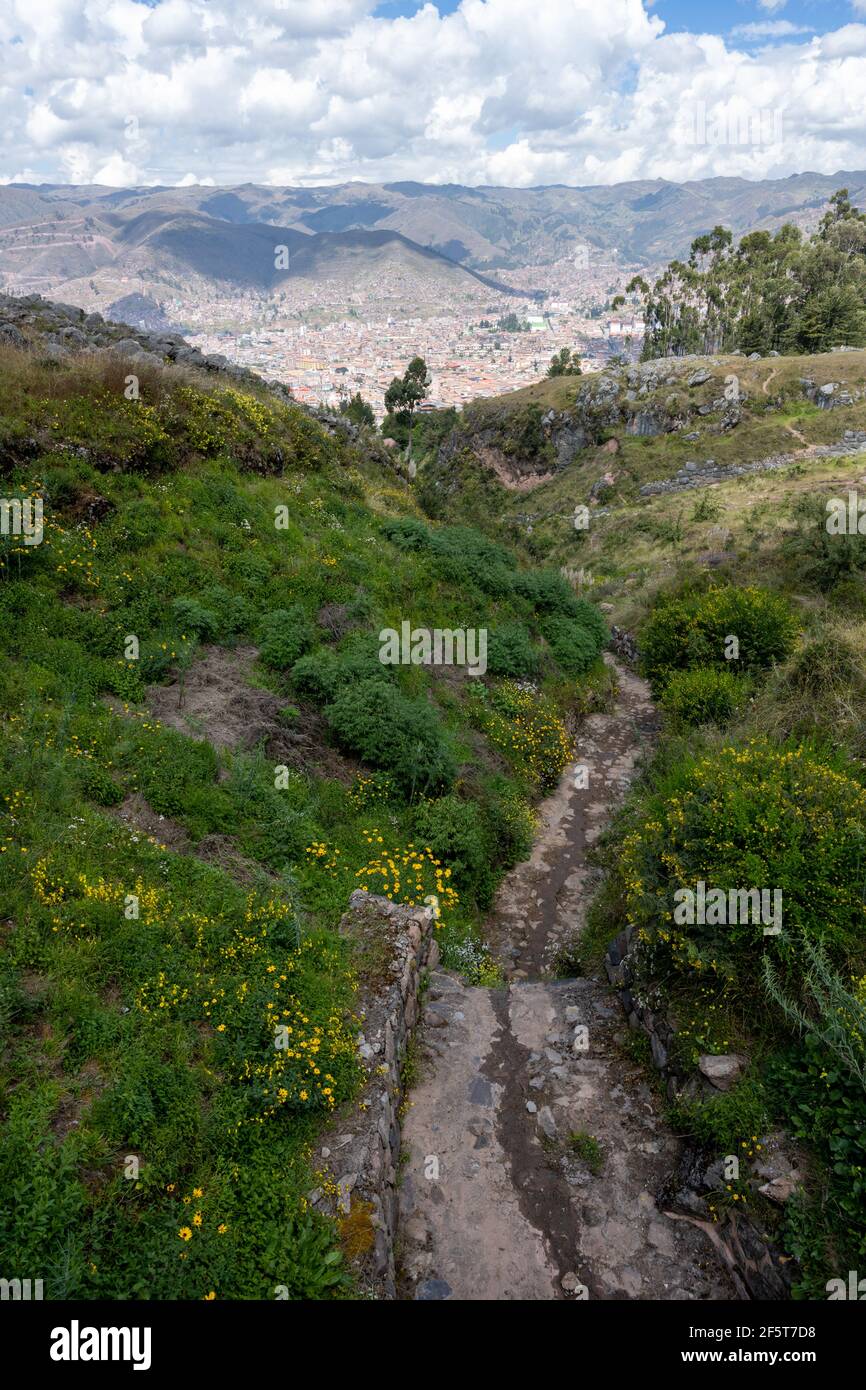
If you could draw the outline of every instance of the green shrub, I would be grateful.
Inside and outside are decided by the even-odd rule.
[[[531,852],[537,827],[537,816],[530,803],[509,780],[503,777],[495,777],[481,795],[481,805],[491,844],[495,846],[496,862],[508,869],[527,858]]]
[[[814,1036],[808,1035],[786,1053],[770,1060],[767,1077],[777,1115],[792,1138],[810,1143],[816,1152],[822,1171],[805,1192],[794,1195],[786,1205],[782,1232],[785,1249],[796,1258],[801,1272],[793,1293],[800,1298],[827,1298],[826,1281],[833,1276],[846,1278],[848,1269],[862,1269],[866,1260],[866,1096],[861,1083]]]
[[[864,685],[864,670],[861,658],[850,642],[840,635],[832,632],[823,632],[819,637],[810,639],[797,651],[781,674],[781,683],[789,690],[810,701],[822,700],[827,696],[844,689],[861,695]]]
[[[708,665],[727,669],[726,644],[729,637],[736,636],[740,651],[731,668],[739,672],[758,672],[785,658],[793,648],[797,623],[784,599],[756,587],[740,588],[731,586],[711,588],[704,592],[664,598],[659,601],[642,632],[640,642],[644,670],[656,690],[661,689],[673,671]]]
[[[108,807],[119,803],[123,800],[124,794],[120,787],[115,783],[107,769],[100,764],[90,760],[86,760],[82,777],[82,786],[85,793],[89,798],[100,805]]]
[[[569,618],[578,618],[582,613],[581,603],[575,595],[570,585],[558,571],[550,569],[519,571],[514,577],[514,588],[516,593],[527,600],[539,613],[554,614]]]
[[[529,632],[520,623],[500,623],[491,628],[488,635],[487,658],[487,670],[491,675],[518,678],[531,678],[537,674],[539,666],[539,654],[533,646]]]
[[[410,699],[383,678],[365,678],[355,684],[345,685],[324,711],[339,745],[373,766],[391,773],[408,796],[433,792],[452,783],[456,770],[452,755],[445,741],[438,716],[426,699]]]
[[[340,689],[366,679],[389,680],[389,668],[380,662],[378,652],[378,644],[368,636],[352,634],[337,652],[329,647],[319,648],[300,658],[292,667],[291,676],[292,683],[300,696],[321,705],[332,702]]]
[[[191,634],[205,642],[214,642],[220,625],[216,614],[201,604],[197,599],[189,597],[178,597],[172,604],[172,621],[175,631],[182,636]]]
[[[794,513],[796,528],[785,537],[782,544],[782,557],[790,564],[797,582],[827,593],[866,571],[866,536],[856,532],[852,534],[831,534],[827,529],[828,516],[825,498],[803,497],[799,502]]]
[[[294,605],[288,609],[278,609],[266,615],[261,622],[259,657],[264,665],[275,670],[288,670],[316,641],[316,630],[306,613],[300,605]]]
[[[742,680],[729,671],[710,667],[698,668],[672,673],[660,697],[660,704],[676,726],[697,726],[709,723],[724,725],[741,706],[746,696],[746,687]]]
[[[541,629],[557,664],[565,674],[576,677],[587,673],[598,659],[607,632],[602,621],[601,632],[595,623],[586,625],[582,611],[580,617],[573,619],[554,614],[542,620]]]
[[[740,747],[730,746],[703,756],[679,757],[657,789],[643,800],[635,829],[624,837],[617,862],[628,920],[637,926],[640,938],[677,969],[715,970],[754,992],[759,984],[756,959],[770,943],[780,958],[791,961],[800,932],[824,943],[834,962],[854,961],[862,950],[866,911],[862,891],[866,822],[866,792],[860,782],[807,747],[778,747],[758,738]],[[782,934],[764,937],[761,922],[691,924],[675,920],[677,889],[695,890],[701,880],[709,889],[782,891]]]
[[[482,908],[488,906],[492,898],[493,880],[491,865],[493,850],[475,805],[452,794],[435,800],[424,800],[415,808],[413,826],[416,842],[430,848],[435,857],[452,869],[454,883],[462,898],[471,893]]]
[[[673,1125],[683,1133],[707,1145],[714,1153],[739,1154],[744,1143],[749,1144],[754,1135],[762,1133],[767,1127],[769,1118],[767,1096],[762,1082],[757,1077],[747,1076],[728,1091],[704,1100],[679,1102],[672,1108],[671,1117]]]

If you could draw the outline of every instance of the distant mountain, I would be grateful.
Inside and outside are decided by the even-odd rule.
[[[152,285],[203,285],[268,293],[293,277],[318,281],[343,278],[353,286],[386,281],[395,274],[453,291],[489,289],[508,294],[516,292],[480,271],[461,264],[428,245],[420,245],[393,228],[329,230],[270,223],[245,211],[248,206],[237,193],[195,189],[196,197],[185,197],[187,190],[113,190],[50,187],[37,192],[9,185],[0,189],[0,270],[9,286],[55,292],[89,282],[93,291],[133,279]]]
[[[737,234],[760,227],[775,228],[787,219],[809,226],[831,193],[844,184],[858,203],[866,204],[866,171],[841,171],[832,175],[805,173],[774,181],[719,178],[681,183],[657,180],[578,188],[559,186],[518,189],[404,182],[380,185],[357,183],[311,188],[261,186],[110,189],[96,186],[8,185],[0,188],[0,267],[5,263],[15,224],[51,221],[55,230],[83,231],[85,223],[128,251],[149,244],[181,265],[193,262],[206,274],[249,275],[251,283],[268,284],[268,239],[278,227],[293,250],[288,234],[339,239],[306,244],[308,255],[300,264],[324,274],[332,256],[339,258],[365,248],[380,251],[384,243],[338,240],[347,235],[388,234],[477,271],[549,263],[586,243],[608,253],[615,249],[627,263],[654,264],[685,253],[693,237],[722,222]],[[105,248],[96,237],[79,248],[97,263]],[[76,262],[70,245],[66,251],[73,270]],[[236,255],[246,263],[239,271]]]

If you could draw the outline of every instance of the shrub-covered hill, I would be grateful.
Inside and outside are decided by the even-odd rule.
[[[656,489],[683,474],[697,473],[696,484],[711,465],[718,481],[742,468],[773,480],[788,465],[811,471],[852,431],[866,437],[866,351],[844,351],[809,356],[749,358],[739,355],[671,358],[611,367],[600,373],[547,379],[500,397],[479,400],[466,407],[448,436],[429,453],[420,475],[419,496],[431,514],[442,517],[458,514],[484,527],[492,517],[512,541],[548,563],[581,566],[589,553],[598,568],[598,551],[612,524],[595,527],[592,514],[614,508],[616,522],[655,515],[645,488]],[[577,506],[588,506],[592,518],[588,529],[575,529],[574,513]]]
[[[634,636],[663,718],[657,753],[598,852],[608,875],[580,949],[585,966],[623,929],[632,928],[633,995],[674,1028],[665,1050],[671,1119],[692,1148],[693,1171],[704,1174],[703,1218],[720,1224],[729,1212],[747,1216],[772,1233],[797,1297],[826,1298],[828,1283],[866,1260],[866,738],[866,475],[866,353],[848,352],[809,357],[663,359],[586,378],[560,379],[470,409],[419,485],[438,515],[469,508],[479,520],[500,513],[498,530],[528,553],[567,567],[577,587]],[[700,884],[707,894],[757,890],[781,897],[781,930],[764,935],[765,922],[679,911]],[[732,1055],[733,1084],[716,1093],[701,1079],[701,1058]],[[498,449],[525,472],[503,485]],[[733,402],[724,393],[733,375],[740,395]],[[575,508],[587,507],[583,525],[575,527]],[[845,527],[827,525],[841,510]]]
[[[6,525],[0,543],[0,703],[2,714],[0,849],[0,1245],[3,1267],[44,1278],[46,1298],[261,1298],[287,1283],[293,1298],[352,1294],[336,1231],[307,1204],[316,1129],[354,1092],[358,1023],[351,1012],[360,963],[335,928],[351,891],[359,885],[409,903],[437,896],[443,957],[476,978],[492,978],[478,926],[500,873],[529,850],[535,801],[569,760],[574,716],[605,692],[598,660],[605,624],[554,570],[523,569],[508,551],[473,529],[424,522],[410,488],[362,436],[330,431],[308,413],[252,381],[104,353],[43,354],[37,341],[0,349],[0,429]],[[487,674],[455,666],[383,665],[378,633],[407,621],[415,628],[487,630]],[[12,523],[28,500],[43,507],[41,538]],[[291,1048],[274,1052],[275,1025],[290,1029]]]

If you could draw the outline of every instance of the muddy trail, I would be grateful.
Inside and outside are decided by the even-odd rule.
[[[443,969],[432,974],[420,1035],[421,1073],[403,1126],[404,1162],[400,1203],[401,1295],[415,1300],[731,1299],[737,1296],[709,1241],[698,1228],[666,1216],[655,1201],[679,1153],[679,1142],[663,1122],[661,1102],[628,1052],[629,1030],[618,1001],[604,977],[556,978],[556,962],[580,934],[598,877],[585,858],[632,780],[652,737],[656,717],[645,682],[614,662],[620,687],[611,712],[589,716],[579,731],[577,760],[541,808],[540,830],[531,856],[503,880],[491,914],[487,938],[507,983],[498,991],[468,986]]]

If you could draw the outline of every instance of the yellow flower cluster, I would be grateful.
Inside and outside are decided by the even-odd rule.
[[[382,773],[356,775],[348,794],[348,799],[355,810],[359,811],[373,804],[388,801],[395,793],[396,788],[392,776]]]
[[[574,740],[550,703],[535,692],[523,689],[511,682],[505,682],[496,693],[491,704],[478,702],[474,714],[489,741],[503,753],[516,768],[544,790],[553,787],[574,754]]]
[[[211,1039],[222,1078],[238,1085],[250,1098],[249,1122],[261,1124],[283,1107],[333,1109],[356,1065],[355,1021],[351,1016],[306,1005],[303,995],[310,972],[326,978],[346,978],[345,964],[337,949],[308,939],[291,946],[275,944],[295,935],[295,917],[290,900],[250,894],[241,919],[177,908],[166,891],[137,879],[131,887],[78,871],[64,880],[50,876],[48,860],[42,857],[31,872],[36,900],[51,910],[52,930],[94,931],[84,912],[88,903],[112,907],[121,915],[133,893],[141,925],[159,928],[166,952],[160,968],[136,988],[134,1007],[145,1016],[172,1014],[199,1027],[204,1038]]]
[[[450,881],[452,869],[444,867],[428,847],[418,848],[412,841],[406,846],[378,850],[378,846],[384,845],[384,839],[377,829],[361,832],[367,843],[378,852],[355,875],[362,880],[361,888],[411,906],[422,906],[428,897],[435,896],[438,903],[437,922],[455,908],[460,900]]]

